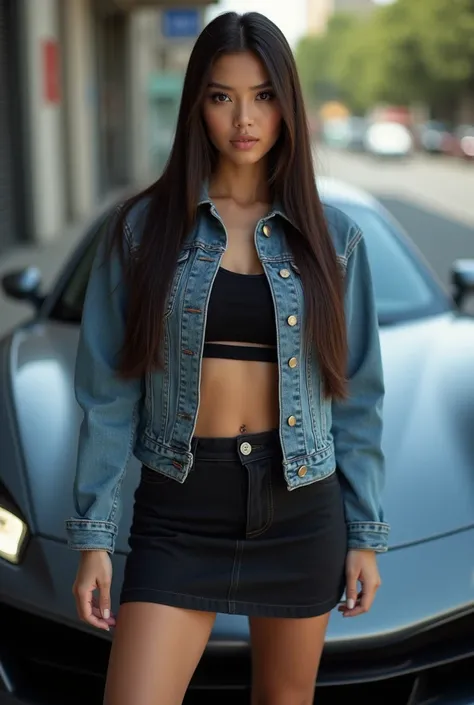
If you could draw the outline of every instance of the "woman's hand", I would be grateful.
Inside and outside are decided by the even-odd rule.
[[[366,550],[350,550],[347,555],[346,562],[346,602],[339,605],[338,610],[342,613],[344,617],[354,617],[366,612],[371,608],[376,592],[381,585],[381,581],[377,565],[375,552]],[[360,593],[357,588],[358,581],[361,585]]]
[[[110,557],[107,551],[99,550],[81,551],[81,558],[75,582],[73,588],[78,614],[82,620],[100,629],[109,631],[111,626],[115,626],[115,619],[111,612],[110,590],[112,578],[112,565]],[[94,595],[94,590],[99,590],[99,598]]]

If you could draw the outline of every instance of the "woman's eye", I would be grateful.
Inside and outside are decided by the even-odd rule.
[[[212,94],[211,98],[213,102],[217,103],[226,102],[227,99],[228,101],[228,97],[226,94],[222,93],[214,93],[216,94]]]
[[[274,98],[274,94],[270,92],[266,91],[258,94],[258,99],[264,101],[264,102],[272,100]]]

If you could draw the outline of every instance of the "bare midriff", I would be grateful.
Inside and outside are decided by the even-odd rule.
[[[244,433],[258,433],[279,428],[279,385],[278,364],[272,362],[226,359],[214,357],[203,357],[202,364],[199,411],[194,435],[200,437],[235,437]],[[271,204],[262,202],[250,207],[241,207],[230,199],[216,197],[214,202],[225,224],[228,246],[220,265],[230,271],[245,274],[263,274],[263,268],[254,246],[254,233],[256,224],[269,210]],[[217,341],[212,342],[238,346],[269,347],[252,343],[237,343],[231,340]]]
[[[200,403],[195,435],[199,437],[234,437],[244,433],[257,433],[279,428],[278,364],[269,362],[211,358],[203,358],[200,394]],[[242,343],[229,342],[233,345],[247,345]]]

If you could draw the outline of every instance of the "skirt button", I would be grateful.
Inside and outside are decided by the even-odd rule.
[[[243,442],[240,446],[240,450],[242,454],[246,456],[250,454],[252,452],[252,448],[251,444],[247,442]]]

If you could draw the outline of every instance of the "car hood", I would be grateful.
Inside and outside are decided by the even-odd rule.
[[[474,515],[474,475],[472,461],[474,457],[474,323],[471,319],[445,314],[434,318],[381,329],[381,338],[386,385],[385,420],[383,443],[387,464],[387,478],[383,500],[387,520],[392,528],[390,539],[392,548],[418,542],[454,531],[472,524]],[[74,513],[72,490],[77,448],[77,438],[81,415],[73,394],[73,379],[78,330],[76,326],[48,322],[35,324],[16,331],[8,347],[12,399],[16,407],[18,432],[23,450],[23,461],[19,460],[18,447],[12,439],[11,447],[3,442],[1,458],[8,458],[5,478],[10,491],[34,522],[34,529],[44,536],[65,540],[64,520]],[[127,537],[132,515],[133,492],[138,480],[139,463],[133,459],[122,489],[123,513],[116,551],[128,551]]]
[[[474,524],[474,322],[472,318],[447,314],[442,316],[383,329],[381,339],[386,391],[384,410],[383,448],[386,456],[386,483],[383,500],[387,520],[392,526],[390,545],[395,547],[451,532]]]

